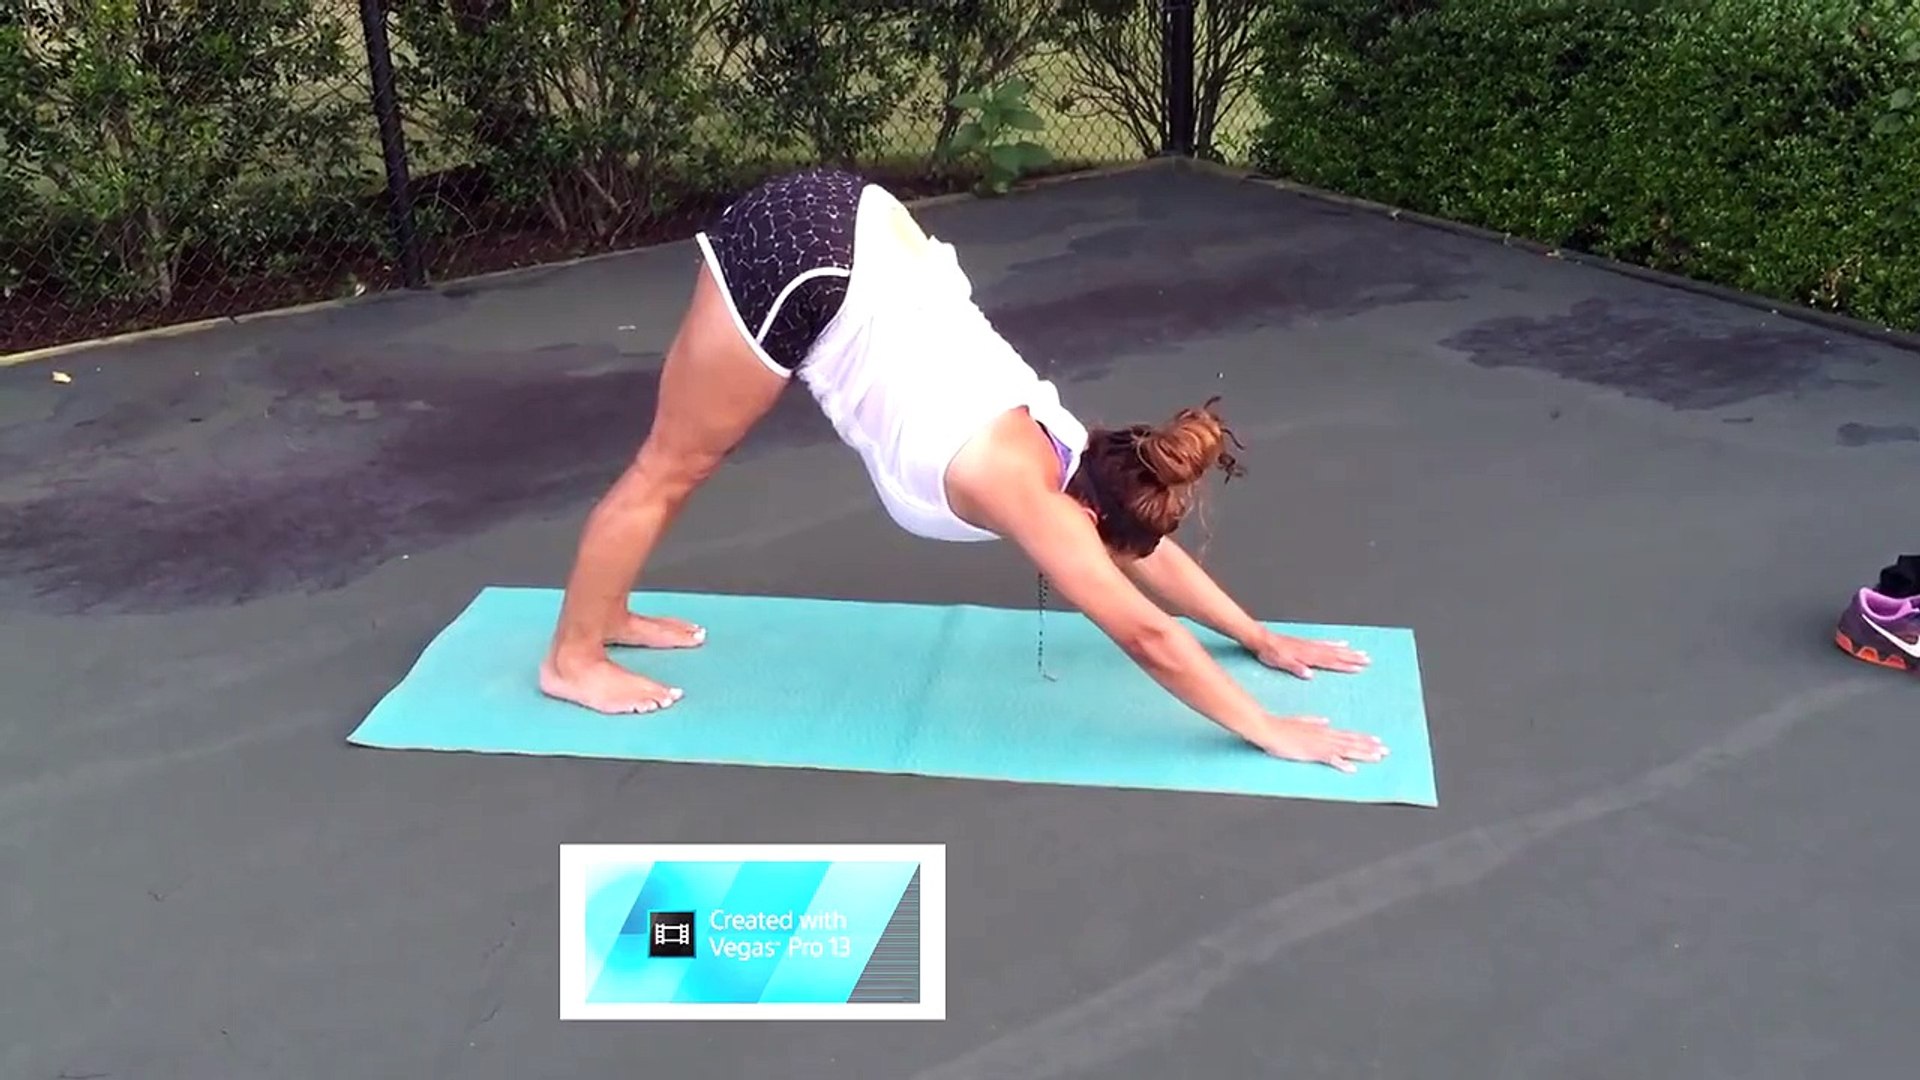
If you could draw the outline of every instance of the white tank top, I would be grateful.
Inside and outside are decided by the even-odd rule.
[[[1087,439],[1086,429],[1061,403],[1056,387],[1037,373],[992,326],[972,298],[972,287],[951,246],[922,234],[899,201],[878,186],[865,188],[857,217],[855,261],[842,306],[799,367],[800,377],[844,442],[860,456],[890,518],[912,534],[941,541],[995,540],[995,534],[968,524],[954,513],[946,496],[946,471],[957,453],[1000,415],[1023,406],[1064,448],[1063,482],[1077,467]]]

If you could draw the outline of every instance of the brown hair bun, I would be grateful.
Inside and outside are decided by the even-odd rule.
[[[1230,479],[1245,472],[1227,447],[1241,445],[1213,410],[1217,396],[1201,407],[1184,409],[1163,425],[1091,429],[1081,464],[1068,482],[1068,493],[1094,512],[1102,540],[1113,550],[1136,556],[1149,555],[1161,538],[1175,531],[1195,503],[1199,482],[1210,469],[1218,468]]]
[[[1243,472],[1227,446],[1234,437],[1212,408],[1220,399],[1215,397],[1199,408],[1184,408],[1167,422],[1140,435],[1135,445],[1141,461],[1162,486],[1178,490],[1194,485],[1216,466],[1229,478]]]

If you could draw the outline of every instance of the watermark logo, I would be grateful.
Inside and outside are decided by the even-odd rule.
[[[650,932],[649,957],[694,957],[697,953],[694,937],[695,913],[690,911],[655,911],[649,913],[649,926]]]
[[[561,864],[561,1017],[570,1019],[945,1019],[945,854],[943,845],[563,845]]]

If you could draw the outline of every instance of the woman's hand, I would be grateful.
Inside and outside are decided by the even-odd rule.
[[[1302,679],[1312,679],[1314,668],[1345,673],[1356,673],[1366,668],[1371,662],[1366,654],[1350,648],[1346,641],[1323,641],[1290,637],[1263,629],[1257,638],[1246,647],[1264,664],[1275,669],[1286,671]]]
[[[1347,773],[1356,773],[1356,763],[1378,763],[1386,757],[1389,751],[1378,737],[1330,728],[1326,719],[1315,717],[1269,717],[1242,736],[1251,743],[1272,756],[1297,762],[1323,764]]]

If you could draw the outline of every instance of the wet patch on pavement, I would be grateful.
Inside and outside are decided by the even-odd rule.
[[[561,508],[591,499],[617,476],[651,424],[658,383],[658,357],[622,357],[607,348],[555,346],[528,356],[410,349],[405,357],[327,355],[303,350],[265,358],[233,381],[204,377],[149,402],[123,401],[98,410],[78,409],[41,429],[42,482],[0,504],[0,576],[25,585],[41,605],[63,612],[91,610],[162,611],[343,585],[390,559],[465,535],[524,513]],[[833,437],[801,394],[793,394],[760,426],[742,451]]]
[[[1840,426],[1836,433],[1837,442],[1842,446],[1854,448],[1898,442],[1920,442],[1920,428],[1910,424],[1875,425],[1850,422]]]
[[[1313,205],[1263,202],[1263,214],[1202,213],[1183,219],[1178,229],[1138,222],[1076,237],[1061,254],[1021,263],[981,293],[981,302],[1003,334],[1044,374],[1063,381],[1083,381],[1104,375],[1117,359],[1187,345],[1203,347],[1210,337],[1313,320],[1348,318],[1391,306],[1463,299],[1477,271],[1472,257],[1459,246],[1432,243],[1429,235]]]
[[[1863,347],[1813,328],[1794,325],[1757,326],[1758,319],[1722,313],[1716,307],[1684,294],[1650,295],[1630,300],[1595,298],[1580,302],[1567,312],[1543,317],[1509,317],[1485,321],[1440,342],[1443,346],[1464,352],[1473,363],[1487,368],[1532,368],[1683,410],[1709,410],[1776,395],[1874,383],[1833,375],[1837,361],[1872,362]]]

